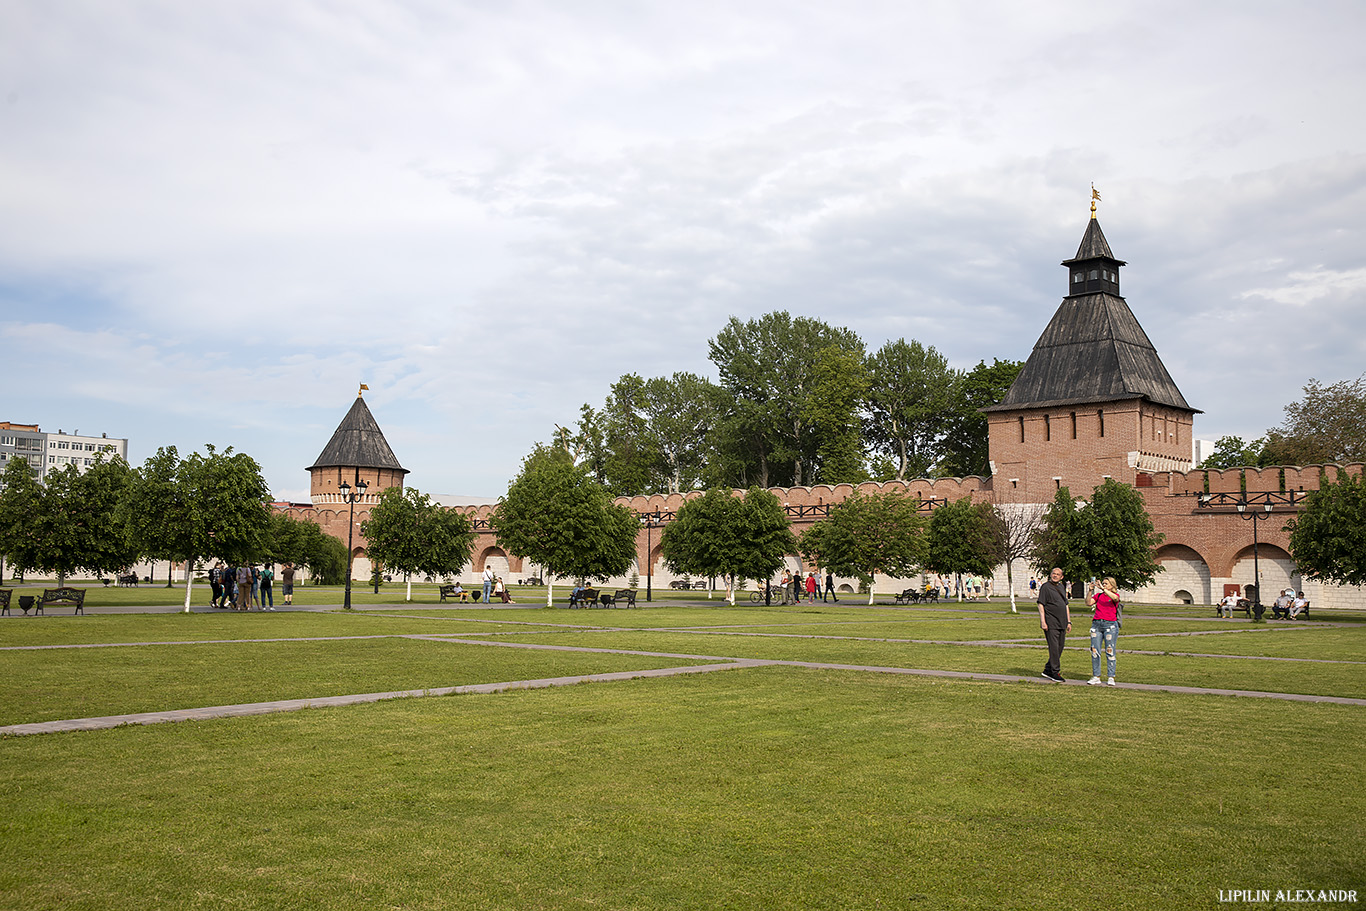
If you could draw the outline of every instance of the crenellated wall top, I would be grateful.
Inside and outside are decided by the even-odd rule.
[[[1335,481],[1340,475],[1359,476],[1366,470],[1366,464],[1360,463],[1293,466],[1269,466],[1261,468],[1198,469],[1188,471],[1156,472],[1151,475],[1153,488],[1162,488],[1172,496],[1194,495],[1206,492],[1215,493],[1235,493],[1243,491],[1318,490],[1323,476]]]

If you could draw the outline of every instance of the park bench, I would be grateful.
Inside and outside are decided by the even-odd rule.
[[[139,582],[138,576],[135,573],[121,574],[117,578],[117,585],[121,587],[131,586],[134,587],[138,586]]]
[[[470,602],[470,592],[463,589],[458,590],[454,584],[447,584],[441,586],[439,590],[440,597],[440,601],[444,603],[450,598],[454,598],[461,602]],[[482,594],[477,592],[476,595]]]
[[[920,601],[921,595],[917,589],[909,588],[899,593],[895,596],[895,603],[900,604],[917,603]]]
[[[540,577],[532,576],[518,580],[518,585],[543,585],[544,583]]]
[[[572,591],[569,603],[569,607],[583,606],[585,607],[592,606],[599,603],[599,593],[596,589],[586,588],[573,593]]]
[[[69,587],[62,587],[54,589],[45,589],[41,597],[35,606],[35,613],[44,613],[44,607],[50,604],[57,604],[64,603],[73,604],[75,608],[73,614],[83,614],[83,602],[86,593],[84,589]]]
[[[685,579],[681,580],[674,580],[669,583],[669,588],[674,589],[680,589],[685,590],[690,588],[691,586],[689,581]]]
[[[604,607],[613,607],[632,608],[636,606],[636,592],[632,589],[625,589],[623,590],[617,590],[613,595],[602,594],[599,600]]]

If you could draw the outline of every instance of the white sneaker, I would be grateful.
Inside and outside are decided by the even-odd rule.
[[[1116,686],[1115,678],[1109,677],[1107,680],[1106,685],[1112,687]]]
[[[1098,676],[1093,676],[1087,681],[1087,685],[1098,685],[1102,682]]]

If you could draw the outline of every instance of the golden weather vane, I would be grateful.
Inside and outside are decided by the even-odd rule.
[[[369,390],[369,386],[364,383],[360,383],[358,393],[358,398],[363,396],[363,392]]]
[[[1095,220],[1097,208],[1095,203],[1101,200],[1101,195],[1096,189],[1092,181],[1091,188],[1091,218]]]

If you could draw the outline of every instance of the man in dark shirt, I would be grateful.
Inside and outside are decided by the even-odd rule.
[[[1065,681],[1060,672],[1060,660],[1064,646],[1066,633],[1071,629],[1070,612],[1062,569],[1054,567],[1051,572],[1049,580],[1040,586],[1038,599],[1041,627],[1044,631],[1049,653],[1048,661],[1042,674],[1045,678],[1059,682]]]

